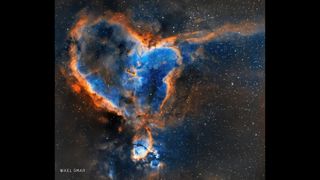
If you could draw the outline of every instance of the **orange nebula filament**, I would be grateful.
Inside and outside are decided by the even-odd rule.
[[[78,41],[82,37],[86,26],[94,25],[95,24],[102,20],[106,20],[109,24],[116,24],[122,27],[127,33],[129,38],[131,38],[138,43],[141,53],[147,52],[153,49],[163,47],[170,48],[177,54],[177,63],[179,67],[172,69],[163,80],[166,85],[166,94],[160,106],[160,113],[156,114],[148,114],[142,108],[138,107],[135,97],[128,93],[128,95],[135,105],[137,106],[135,114],[137,117],[127,117],[125,114],[124,109],[115,105],[108,99],[96,93],[86,79],[86,75],[80,72],[77,66],[79,58],[77,54],[77,44],[72,42],[69,48],[70,62],[68,66],[70,71],[66,78],[72,78],[70,85],[72,90],[76,93],[84,93],[88,94],[96,108],[102,109],[111,112],[115,113],[125,119],[130,118],[134,118],[129,120],[138,122],[131,123],[137,132],[137,133],[132,140],[134,142],[140,139],[145,139],[148,145],[145,151],[139,154],[135,153],[132,148],[131,157],[133,161],[137,161],[147,158],[148,153],[156,151],[153,146],[154,142],[152,135],[152,131],[151,127],[161,128],[164,127],[164,122],[161,117],[164,107],[175,92],[175,81],[180,75],[183,69],[180,49],[176,45],[177,41],[183,40],[192,43],[201,43],[210,41],[229,32],[241,33],[243,35],[249,35],[259,30],[260,24],[246,22],[238,24],[226,24],[218,28],[214,31],[199,31],[179,34],[166,38],[162,38],[158,35],[154,35],[150,32],[140,33],[134,29],[131,22],[124,14],[118,13],[110,13],[110,12],[105,15],[97,18],[90,18],[85,15],[81,16],[70,31],[69,35],[73,41]],[[126,69],[126,72],[133,78],[137,76],[136,69]],[[122,132],[124,128],[120,127],[117,131]],[[141,118],[137,118],[142,115],[146,117]],[[141,131],[145,131],[145,133],[141,135]]]

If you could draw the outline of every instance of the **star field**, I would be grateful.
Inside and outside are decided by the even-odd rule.
[[[56,55],[55,96],[55,151],[56,179],[220,179],[265,179],[265,45],[264,22],[264,0],[231,1],[227,0],[211,1],[204,0],[162,1],[90,1],[56,0],[55,51]],[[66,168],[82,168],[86,171],[82,173],[62,173],[58,170]],[[89,20],[78,27],[83,17]]]

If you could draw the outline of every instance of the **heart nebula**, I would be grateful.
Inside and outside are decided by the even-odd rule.
[[[157,117],[161,117],[162,108],[171,95],[173,90],[173,82],[179,75],[181,63],[181,57],[179,52],[169,43],[162,43],[155,46],[149,47],[149,43],[144,41],[144,37],[140,36],[130,31],[122,24],[112,22],[112,20],[100,19],[93,23],[88,22],[88,19],[80,19],[70,34],[74,41],[70,47],[70,53],[71,59],[70,64],[71,76],[75,78],[75,83],[71,86],[77,92],[84,90],[91,98],[95,105],[108,111],[116,113],[121,116],[126,120],[126,124],[132,127],[136,133],[132,141],[133,146],[132,148],[131,159],[135,162],[139,162],[148,163],[151,168],[155,168],[160,166],[159,155],[153,145],[152,129],[162,127],[163,122]]]
[[[180,75],[185,64],[192,63],[197,59],[202,58],[204,49],[209,49],[209,42],[218,37],[228,33],[241,33],[241,35],[249,35],[257,31],[259,27],[257,24],[247,23],[236,25],[227,24],[217,29],[213,32],[209,31],[200,31],[176,35],[171,37],[163,38],[147,33],[138,33],[125,16],[121,14],[115,13],[107,17],[91,18],[87,16],[81,16],[70,32],[71,41],[69,51],[70,55],[69,70],[68,78],[72,78],[70,86],[77,93],[85,93],[89,96],[96,108],[111,112],[116,114],[124,119],[126,126],[130,128],[134,133],[132,140],[131,159],[134,163],[141,164],[145,167],[155,168],[159,168],[163,166],[159,152],[161,148],[155,141],[153,137],[154,132],[164,127],[165,123],[164,117],[165,107],[172,102],[172,96],[174,92],[175,81]]]

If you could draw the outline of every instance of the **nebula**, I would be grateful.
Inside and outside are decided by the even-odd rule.
[[[134,133],[131,150],[131,159],[134,163],[139,164],[146,168],[157,169],[164,167],[165,163],[159,153],[162,147],[153,139],[154,132],[166,128],[168,121],[175,118],[166,116],[175,99],[173,94],[180,93],[175,90],[175,82],[180,76],[185,66],[205,57],[205,51],[210,52],[211,42],[226,35],[231,34],[242,36],[248,36],[263,31],[263,23],[244,22],[237,24],[228,23],[216,29],[182,33],[167,37],[161,37],[150,32],[141,32],[132,25],[132,21],[122,13],[108,13],[102,16],[94,17],[82,14],[69,32],[71,41],[69,48],[70,61],[65,75],[73,91],[78,94],[86,93],[96,108],[116,114],[124,120],[126,128],[130,128]],[[113,176],[111,170],[109,176]]]

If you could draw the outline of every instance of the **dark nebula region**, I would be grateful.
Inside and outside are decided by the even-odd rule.
[[[206,0],[158,1],[132,1],[118,0],[92,1],[56,0],[55,50],[56,54],[55,81],[55,178],[60,180],[69,179],[96,179],[100,180],[115,179],[202,179],[206,180],[245,179],[265,179],[265,108],[265,42],[264,19],[264,1],[258,0],[232,1],[228,0],[210,1]]]

